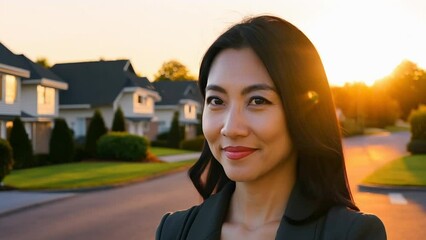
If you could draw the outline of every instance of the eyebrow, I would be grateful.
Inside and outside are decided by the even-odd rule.
[[[251,85],[244,88],[241,92],[242,95],[246,95],[251,92],[256,91],[262,90],[271,91],[277,92],[275,88],[266,84],[253,84],[255,85]],[[217,85],[212,84],[207,86],[206,87],[206,92],[210,90],[220,92],[225,94],[226,92],[225,88],[222,87]]]

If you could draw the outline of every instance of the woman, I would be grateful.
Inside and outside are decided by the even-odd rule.
[[[207,51],[201,63],[199,85],[205,100],[202,122],[206,143],[200,158],[189,171],[192,182],[204,199],[203,203],[188,210],[165,215],[157,230],[157,239],[386,239],[385,229],[381,221],[375,216],[360,213],[353,200],[348,185],[339,129],[332,99],[325,72],[319,56],[314,46],[302,32],[289,23],[279,18],[270,16],[262,16],[249,19],[232,27],[218,38]]]

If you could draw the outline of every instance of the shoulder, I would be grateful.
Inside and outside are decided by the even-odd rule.
[[[198,211],[199,206],[195,206],[186,210],[178,211],[171,213],[167,213],[163,216],[159,225],[156,232],[156,239],[179,239],[182,234],[184,230],[185,226],[187,226],[191,220],[195,216]]]
[[[341,206],[330,208],[327,217],[326,224],[324,233],[325,239],[370,239],[379,240],[386,239],[386,233],[385,228],[381,220],[376,216],[371,214],[367,214],[360,212],[355,211]],[[337,238],[335,237],[340,236]]]

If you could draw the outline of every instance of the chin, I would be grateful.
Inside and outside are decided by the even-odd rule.
[[[239,172],[229,171],[224,170],[228,178],[233,181],[236,182],[249,182],[255,180],[255,177],[251,174]]]

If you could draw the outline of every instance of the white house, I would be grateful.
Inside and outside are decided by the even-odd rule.
[[[154,106],[156,102],[162,99],[147,78],[137,76],[129,60],[117,60],[115,61],[106,61],[84,62],[57,64],[52,67],[52,71],[58,75],[70,85],[68,91],[60,92],[59,111],[59,115],[65,119],[74,132],[75,137],[80,137],[85,136],[90,120],[92,117],[95,109],[99,109],[108,128],[111,128],[114,114],[117,108],[121,107],[125,116],[128,133],[147,136],[149,139],[153,139],[157,133],[157,126]]]
[[[159,133],[161,133],[169,131],[173,117],[174,112],[179,112],[179,121],[180,125],[185,127],[185,137],[188,139],[192,138],[196,136],[196,130],[200,120],[196,117],[202,111],[201,108],[203,104],[203,100],[196,81],[160,81],[152,83],[161,96],[162,100],[155,104],[155,110],[158,118],[159,128]]]
[[[54,118],[58,117],[58,90],[67,90],[68,84],[64,82],[56,75],[48,69],[32,61],[23,55],[15,55],[0,43],[0,55],[2,59],[9,59],[22,69],[24,69],[26,74],[20,75],[13,75],[6,73],[2,74],[5,98],[4,101],[0,101],[0,112],[7,114],[14,117],[20,117],[24,124],[28,135],[31,141],[35,153],[48,153],[49,147],[50,134],[53,124]],[[11,118],[5,120],[7,121],[2,121],[0,128],[1,137],[5,138],[6,134],[7,128],[12,126]]]
[[[21,79],[30,76],[30,71],[24,68],[21,60],[18,56],[14,54],[2,44],[0,42],[0,138],[7,139],[7,131],[10,130],[13,125],[12,121],[16,117],[21,117]]]

